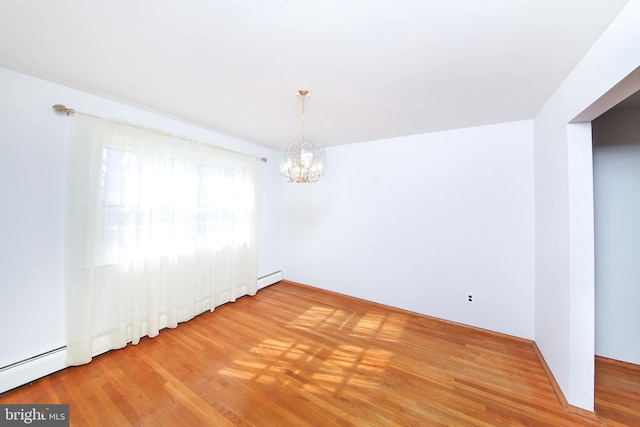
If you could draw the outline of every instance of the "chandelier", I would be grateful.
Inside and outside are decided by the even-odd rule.
[[[301,119],[302,123],[301,140],[300,144],[293,143],[289,145],[282,146],[280,153],[280,162],[279,162],[281,174],[286,178],[288,182],[307,183],[317,182],[323,173],[325,160],[325,150],[319,145],[314,145],[305,142],[305,136],[304,107],[305,97],[310,96],[309,90],[299,90],[298,94],[302,99],[302,110]]]

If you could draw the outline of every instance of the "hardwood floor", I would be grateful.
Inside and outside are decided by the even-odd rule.
[[[69,368],[1,395],[0,403],[70,403],[71,426],[129,425],[309,426],[560,426],[601,425],[594,421],[564,412],[534,351],[531,342],[463,326],[292,283],[282,282],[261,290],[256,297],[246,297],[198,317],[152,339],[144,338],[139,345],[103,354],[87,365]],[[620,396],[613,391],[619,385],[604,380],[597,385],[607,396],[606,420],[615,421],[615,402],[638,409],[638,393],[623,388]],[[620,422],[640,421],[640,416],[637,411]],[[633,395],[634,402],[621,400]]]
[[[601,357],[597,357],[595,366],[596,372],[596,411],[606,424],[617,426],[640,426],[640,366]]]

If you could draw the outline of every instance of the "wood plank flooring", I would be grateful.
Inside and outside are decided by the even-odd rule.
[[[463,326],[292,283],[282,282],[261,290],[256,297],[246,297],[199,316],[173,330],[164,330],[154,339],[143,338],[139,345],[103,354],[87,365],[69,368],[1,395],[0,403],[70,403],[71,426],[91,426],[365,426],[577,426],[602,424],[563,411],[530,342]],[[638,390],[627,384],[619,393],[615,381],[602,381],[597,386],[607,394],[607,409],[600,414],[614,425],[617,404],[638,408]],[[636,411],[615,425],[640,425],[640,416]],[[598,368],[599,373],[615,375],[607,366]]]
[[[596,386],[595,390],[596,396],[596,411],[606,424],[616,426],[640,426],[640,366],[601,357],[596,357],[595,372]]]

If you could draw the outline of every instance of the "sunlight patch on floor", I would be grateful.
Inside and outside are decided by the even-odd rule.
[[[315,306],[309,309],[292,321],[289,326],[294,328],[306,330],[318,330],[324,327],[332,327],[339,326],[339,330],[344,330],[352,336],[367,338],[373,338],[388,341],[397,342],[401,336],[406,326],[407,320],[405,316],[372,312],[361,315],[327,307]]]
[[[351,314],[341,310],[338,310],[326,307],[314,306],[291,322],[289,326],[299,329],[308,330],[312,330],[324,326],[341,324],[346,320],[350,318]]]
[[[376,340],[396,342],[400,339],[407,321],[401,316],[371,312],[365,313],[351,313],[326,307],[313,306],[288,324],[288,327],[311,332],[320,332],[324,326],[335,331],[336,327],[351,336],[362,338],[362,343],[367,347],[351,344],[344,344],[335,346],[303,342],[304,338],[298,339],[286,339],[266,338],[248,351],[253,354],[250,362],[239,359],[234,361],[232,366],[221,369],[218,373],[242,380],[251,380],[264,384],[288,383],[292,381],[309,392],[320,394],[337,391],[339,387],[347,385],[370,389],[378,387],[393,356],[392,352],[376,348]],[[304,379],[298,376],[303,372],[309,372],[311,369],[314,373]],[[260,362],[255,362],[255,355],[260,355]]]
[[[218,372],[218,373],[235,378],[245,380],[250,380],[254,378],[255,374],[251,372],[240,370],[228,368],[223,368],[223,369]]]
[[[257,346],[251,349],[250,352],[270,357],[276,356],[283,357],[290,359],[297,359],[307,354],[310,346],[290,341],[284,341],[272,339],[266,339]]]
[[[404,316],[376,313],[366,313],[359,321],[352,331],[350,335],[357,337],[373,338],[393,342],[397,342],[402,335],[407,321]]]
[[[233,362],[241,366],[257,370],[261,370],[267,368],[267,364],[262,363],[258,363],[253,361],[246,362],[248,361],[239,361],[237,360]]]

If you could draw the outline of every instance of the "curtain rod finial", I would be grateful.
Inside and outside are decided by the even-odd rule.
[[[70,113],[71,114],[75,113],[75,110],[68,108],[63,105],[59,104],[57,104],[53,106],[53,108],[54,110],[59,113],[66,113],[67,117]]]

